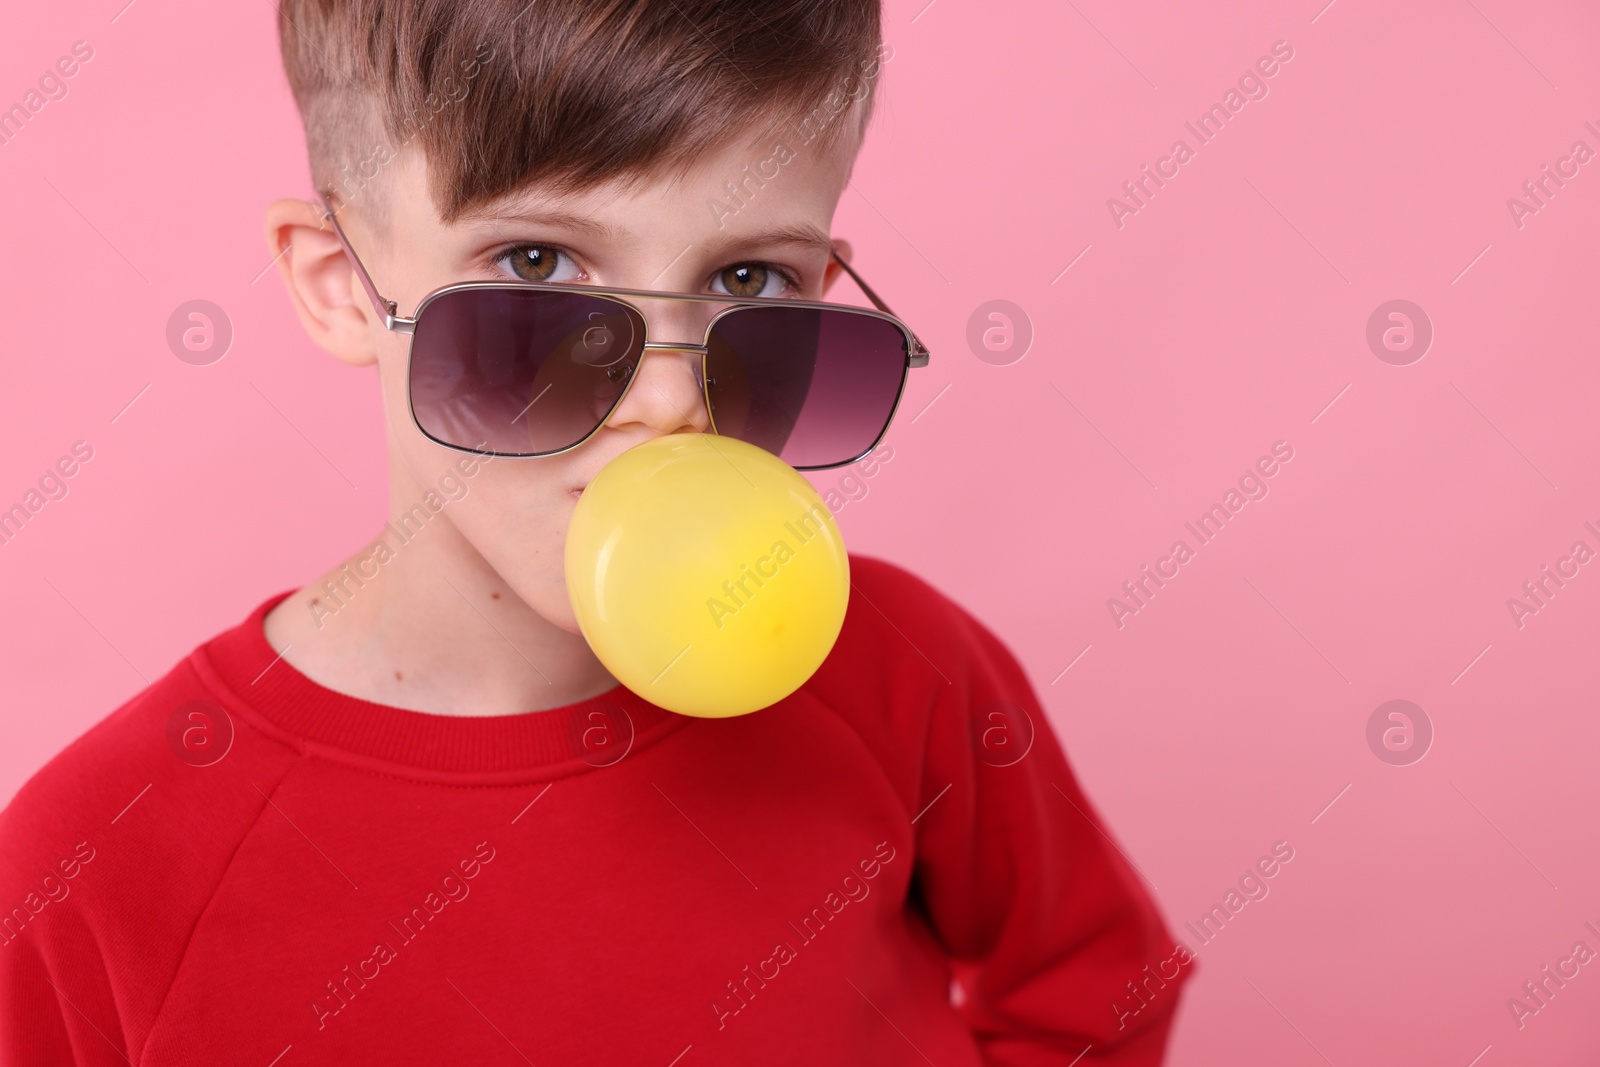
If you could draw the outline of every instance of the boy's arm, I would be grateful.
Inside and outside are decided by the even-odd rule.
[[[84,888],[108,863],[94,844],[71,833],[70,800],[54,787],[60,775],[42,773],[26,784],[13,803],[0,810],[0,1067],[47,1064],[127,1066],[131,1055],[116,998],[102,954],[102,941],[83,907]]]
[[[226,762],[201,773],[169,749],[167,729],[174,710],[195,699],[214,699],[188,658],[85,732],[27,781],[0,813],[0,1067],[46,1064],[122,1065],[138,1061],[183,961],[193,932],[238,850],[267,805],[252,784],[272,790],[295,763],[295,752],[275,743],[236,743]]]
[[[130,1063],[112,992],[90,930],[79,930],[75,948],[58,937],[28,936],[46,932],[31,930],[0,948],[0,1067],[31,1067],[42,1064],[105,1067]],[[58,920],[54,934],[69,934]]]
[[[994,1067],[1064,1067],[1068,1064],[1154,1065],[1160,1063],[1182,983],[1192,971],[1189,952],[1175,947],[1138,875],[1106,834],[1079,786],[1026,677],[1010,651],[978,621],[949,600],[950,614],[940,621],[957,628],[969,654],[944,668],[952,684],[939,686],[928,729],[920,796],[929,807],[916,821],[916,863],[913,883],[933,929],[951,958],[958,987],[952,998],[974,1031],[986,1062]]]

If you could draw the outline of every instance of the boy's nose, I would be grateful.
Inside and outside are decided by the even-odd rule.
[[[680,346],[651,342],[646,348],[626,394],[607,422],[613,428],[634,424],[647,426],[658,435],[693,432],[702,433],[710,432],[711,424],[702,389],[703,348],[697,344]]]

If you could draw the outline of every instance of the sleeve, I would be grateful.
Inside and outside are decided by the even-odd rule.
[[[0,865],[0,955],[0,1067],[41,1065],[127,1065],[130,1053],[110,980],[93,931],[74,906],[72,878],[80,868],[83,852],[64,861],[68,875],[54,863],[34,862],[30,868],[16,862],[22,855],[38,861],[39,851],[17,841],[4,814],[0,812],[0,844],[10,861]]]
[[[137,1062],[185,955],[191,933],[263,804],[246,782],[275,783],[295,758],[275,745],[239,744],[218,772],[201,775],[169,749],[166,724],[185,701],[211,695],[182,664],[88,729],[28,779],[0,813],[0,1067],[49,1064],[121,1067]]]
[[[1182,985],[1194,971],[1189,950],[1171,938],[1137,872],[1109,834],[1080,788],[1023,669],[999,639],[952,601],[945,601],[954,644],[965,649],[930,713],[921,779],[913,890],[950,959],[955,983],[951,998],[974,1032],[986,1064],[996,1067],[1066,1067],[1070,1064],[1136,1067],[1160,1064]]]

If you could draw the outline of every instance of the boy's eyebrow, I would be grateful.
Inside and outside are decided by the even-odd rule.
[[[584,215],[557,208],[502,209],[479,207],[466,210],[458,217],[458,221],[517,222],[553,224],[596,237],[619,242],[630,236],[626,230]],[[727,235],[706,243],[702,248],[714,257],[742,247],[781,245],[793,245],[830,253],[833,246],[832,237],[819,227],[804,222],[736,235]]]
[[[747,234],[728,235],[708,242],[704,247],[712,256],[731,250],[747,247],[778,245],[792,245],[815,249],[827,254],[833,247],[832,239],[825,231],[811,224],[801,223],[755,231]]]
[[[531,208],[524,210],[487,206],[466,209],[458,217],[457,222],[522,222],[540,224],[552,224],[593,236],[617,241],[625,236],[625,231],[587,216],[557,208]]]

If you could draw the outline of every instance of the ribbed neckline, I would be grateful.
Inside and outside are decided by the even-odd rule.
[[[691,721],[652,704],[620,685],[585,701],[547,710],[496,716],[464,717],[427,713],[371,702],[326,688],[285,662],[265,639],[264,616],[294,590],[274,594],[255,608],[244,622],[201,645],[191,658],[202,679],[232,698],[231,705],[266,731],[322,755],[405,776],[484,784],[534,778],[560,777],[608,766]]]

